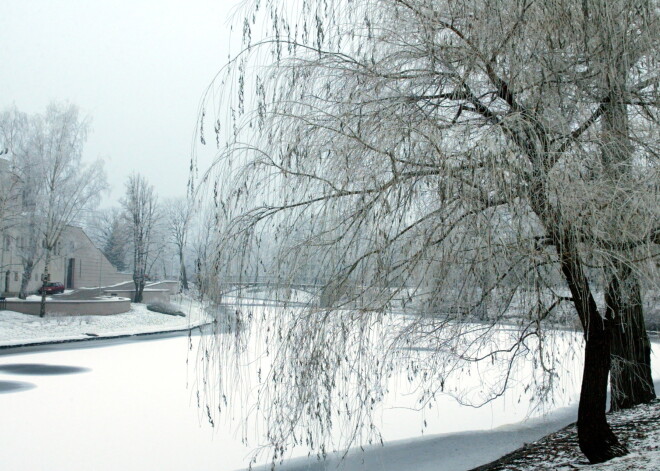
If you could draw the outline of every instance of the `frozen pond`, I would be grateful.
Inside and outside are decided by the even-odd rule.
[[[193,352],[186,335],[149,340],[93,342],[50,349],[46,351],[0,354],[0,412],[3,422],[0,432],[0,453],[4,469],[32,471],[117,470],[242,470],[248,465],[250,452],[260,443],[242,444],[241,439],[241,408],[234,408],[231,413],[233,420],[219,421],[214,429],[209,425],[203,410],[197,407],[194,364],[195,345],[201,338],[192,336]],[[485,430],[524,419],[528,409],[510,396],[479,409],[460,406],[451,399],[440,400],[434,408],[420,413],[409,408],[405,394],[391,394],[380,413],[386,446],[375,453],[380,457],[369,469],[389,469],[384,460],[392,462],[384,452],[398,449],[394,440],[414,440],[418,445],[430,440],[451,442],[451,437],[433,437],[433,434],[472,430]],[[550,428],[570,422],[574,411],[550,417]],[[360,464],[339,469],[367,469],[369,460],[359,459]],[[424,440],[419,440],[422,420],[428,421]],[[469,434],[457,440],[464,446],[471,439]],[[457,442],[452,449],[461,454],[461,444]],[[567,403],[574,395],[573,391],[567,391]],[[413,451],[409,442],[402,442],[407,450]],[[483,436],[482,441],[493,442],[493,438]],[[539,436],[548,431],[541,427]],[[301,448],[296,454],[307,454]]]

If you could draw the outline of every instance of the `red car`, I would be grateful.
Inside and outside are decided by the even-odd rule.
[[[59,282],[48,282],[50,283],[46,283],[45,287],[43,286],[39,288],[38,293],[41,294],[45,291],[46,294],[54,294],[63,293],[65,290],[63,283]]]

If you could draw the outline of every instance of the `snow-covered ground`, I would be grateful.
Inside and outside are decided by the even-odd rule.
[[[635,408],[614,413],[609,415],[608,421],[620,441],[626,445],[629,451],[628,455],[595,465],[589,465],[579,449],[575,424],[565,428],[500,459],[490,465],[479,468],[479,471],[569,471],[582,468],[597,471],[617,471],[660,470],[660,401],[656,400],[652,403],[639,406]],[[656,390],[660,386],[656,382]]]
[[[0,311],[0,346],[12,346],[86,339],[94,337],[114,337],[118,336],[181,330],[198,326],[212,321],[197,302],[187,297],[172,297],[172,302],[177,305],[186,313],[185,317],[174,316],[148,311],[146,305],[133,303],[129,312],[123,314],[84,316],[56,316],[43,318],[11,311]]]
[[[0,358],[0,372],[8,386],[24,384],[25,389],[1,396],[0,407],[6,426],[0,437],[0,451],[4,463],[14,470],[153,469],[231,470],[246,469],[251,453],[260,442],[241,443],[244,410],[236,408],[212,431],[205,422],[206,413],[196,405],[195,382],[208,379],[194,368],[194,351],[205,351],[183,337],[145,343],[140,342],[95,349],[8,355]],[[576,416],[575,385],[569,382],[566,397],[568,406],[522,421],[530,412],[512,397],[480,409],[457,407],[450,398],[423,416],[429,425],[420,436],[420,414],[404,403],[406,392],[387,398],[381,413],[385,445],[353,449],[345,457],[342,452],[330,453],[326,460],[300,456],[301,449],[277,469],[289,471],[322,471],[467,470],[488,462],[574,422]],[[130,313],[110,316],[50,317],[41,318],[0,310],[0,345],[19,345],[185,329],[211,321],[197,303],[187,298],[175,300],[187,317],[170,316],[148,311],[145,306],[134,304]],[[632,455],[592,468],[604,471],[658,470],[660,425],[646,437],[629,444]],[[56,374],[28,377],[34,384],[20,380],[15,365],[47,365],[74,365],[82,374]],[[660,378],[658,344],[654,342],[654,372],[656,380]],[[567,358],[565,366],[569,371],[579,365],[579,358]],[[566,469],[589,467],[572,460]],[[539,469],[537,464],[515,469],[526,470]],[[39,453],[30,453],[31,443],[39,447]],[[549,460],[545,469],[557,469]],[[270,469],[270,465],[264,465],[255,469]]]

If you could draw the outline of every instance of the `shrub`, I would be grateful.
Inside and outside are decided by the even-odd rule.
[[[146,305],[147,309],[151,311],[160,313],[168,315],[185,317],[185,313],[180,310],[178,306],[170,303],[160,302],[156,302]]]

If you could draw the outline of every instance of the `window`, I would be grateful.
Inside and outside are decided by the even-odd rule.
[[[16,271],[14,271],[14,281],[18,281],[18,272]]]

